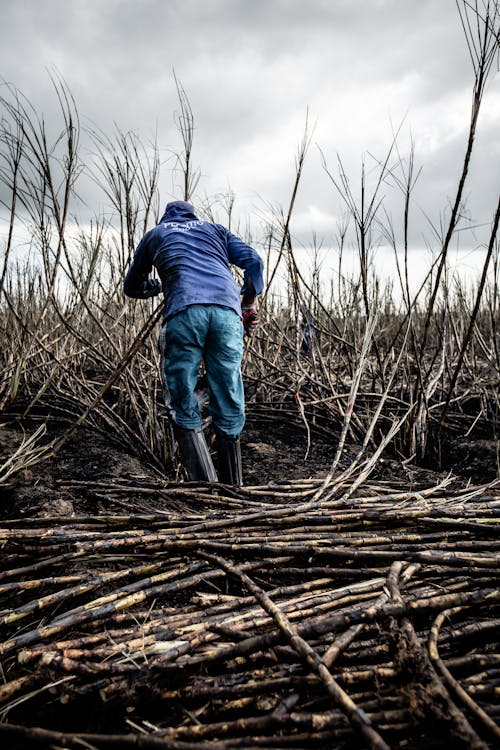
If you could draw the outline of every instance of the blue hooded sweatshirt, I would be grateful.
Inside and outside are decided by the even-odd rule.
[[[251,293],[251,285],[258,296],[263,290],[263,263],[258,253],[223,226],[198,219],[191,204],[184,201],[176,201],[167,204],[165,212],[158,225],[145,234],[137,247],[132,264],[124,280],[124,291],[127,296],[138,298],[148,298],[159,293],[160,285],[157,279],[149,278],[153,265],[159,274],[165,301],[165,320],[194,304],[212,304],[227,307],[241,315],[240,294]],[[231,272],[230,263],[244,270],[244,282],[240,292]]]

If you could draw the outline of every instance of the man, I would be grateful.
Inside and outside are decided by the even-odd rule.
[[[242,486],[240,435],[245,421],[243,385],[240,368],[243,350],[243,329],[249,336],[258,321],[255,299],[263,290],[263,263],[257,252],[221,225],[197,219],[192,204],[184,201],[175,201],[167,204],[165,212],[158,225],[147,233],[140,242],[124,282],[124,294],[136,298],[148,298],[163,291],[165,303],[164,323],[160,337],[160,347],[165,401],[171,420],[181,459],[190,480],[217,481],[217,476],[202,429],[202,421],[195,390],[200,364],[204,361],[209,390],[209,409],[215,429],[219,482]],[[230,263],[244,270],[244,282],[240,293],[231,273]],[[154,265],[162,282],[149,277]]]

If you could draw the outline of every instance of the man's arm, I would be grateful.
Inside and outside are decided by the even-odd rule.
[[[255,303],[255,299],[263,291],[263,262],[258,253],[251,247],[228,231],[228,249],[230,262],[233,263],[244,270],[244,282],[241,290],[242,298],[242,316],[245,333],[250,337],[260,321],[259,315]]]
[[[152,265],[148,248],[152,233],[148,232],[140,242],[136,250],[133,261],[125,278],[123,288],[125,295],[134,298],[140,298],[144,299],[152,297],[161,292],[161,284],[157,279],[149,278],[152,269]]]
[[[259,254],[250,246],[245,243],[235,235],[228,231],[227,234],[227,240],[228,254],[230,262],[244,270],[244,281],[241,291],[244,305],[253,304],[256,296],[261,294],[264,286],[263,273],[263,262]]]

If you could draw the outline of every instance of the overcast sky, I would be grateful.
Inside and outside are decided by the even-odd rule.
[[[71,89],[81,114],[110,134],[115,121],[123,131],[134,130],[146,141],[157,130],[162,154],[181,145],[173,117],[178,106],[173,68],[188,94],[195,117],[196,129],[193,158],[202,172],[197,198],[225,190],[230,185],[236,194],[239,213],[256,215],[266,202],[286,205],[292,188],[295,152],[302,135],[307,110],[315,131],[305,168],[293,228],[303,243],[314,230],[330,244],[342,206],[321,164],[319,144],[333,172],[338,152],[354,185],[358,184],[362,157],[371,168],[370,153],[382,160],[391,141],[391,129],[404,121],[399,142],[401,152],[407,154],[411,131],[416,145],[416,163],[423,168],[415,196],[412,230],[413,244],[423,246],[422,234],[432,237],[421,211],[437,222],[455,192],[466,143],[473,75],[455,0],[207,0],[0,0],[0,76],[20,89],[49,120],[57,104],[46,69],[57,70]],[[495,66],[480,115],[475,153],[466,192],[474,222],[490,224],[498,197],[500,166],[500,78]],[[167,162],[162,179],[162,203],[177,197]],[[385,188],[386,204],[396,218],[401,215],[397,193]],[[466,233],[461,242],[472,247],[479,243],[482,235]]]

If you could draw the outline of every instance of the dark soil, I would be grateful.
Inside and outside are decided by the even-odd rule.
[[[61,484],[76,482],[111,483],[119,481],[154,484],[160,479],[174,481],[175,477],[171,469],[161,474],[138,457],[126,452],[107,437],[87,428],[81,428],[55,457],[43,461],[18,473],[7,486],[0,486],[0,516],[6,518],[19,515],[48,516],[110,512],[102,493],[96,494],[82,488],[76,493],[61,488]],[[302,423],[285,420],[272,420],[256,415],[248,418],[242,437],[242,455],[245,485],[261,485],[292,479],[322,478],[328,471],[335,455],[337,440],[312,431],[309,437]],[[440,471],[403,462],[389,454],[380,459],[370,478],[403,485],[408,489],[438,484],[451,470],[460,485],[470,482],[480,484],[495,480],[498,448],[493,440],[462,438],[449,442],[443,456],[443,467]],[[8,458],[21,442],[24,435],[33,431],[37,425],[21,425],[14,421],[0,425],[0,461]],[[355,457],[360,446],[350,444],[344,450],[340,465],[346,468]],[[55,425],[50,425],[43,440],[47,442],[61,436],[66,428],[59,423]]]

